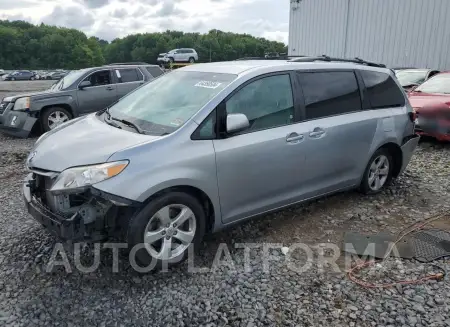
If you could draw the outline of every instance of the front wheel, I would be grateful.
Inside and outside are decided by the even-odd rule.
[[[67,110],[63,108],[57,107],[53,107],[45,110],[41,116],[41,122],[44,132],[47,132],[68,121],[73,118],[72,117],[71,113]]]
[[[35,80],[35,77],[31,77],[30,79],[31,81]]]
[[[189,194],[181,192],[170,192],[154,199],[143,208],[136,216],[131,219],[128,228],[127,238],[129,249],[133,253],[133,247],[136,251],[134,256],[142,267],[148,267],[147,270],[159,269],[162,267],[168,267],[180,263],[186,259],[188,255],[190,246],[194,249],[198,248],[205,232],[205,214],[203,208],[197,199]]]
[[[360,190],[365,194],[375,194],[380,192],[389,185],[392,179],[394,164],[393,160],[391,155],[387,149],[378,149],[374,154],[369,161],[367,166],[360,186]]]
[[[174,58],[170,57],[169,60],[170,65],[171,64],[174,63]]]
[[[17,80],[13,77],[9,80],[13,81]]]

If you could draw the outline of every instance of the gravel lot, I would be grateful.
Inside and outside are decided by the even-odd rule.
[[[427,141],[422,142],[406,172],[384,193],[367,198],[356,192],[347,192],[264,216],[207,238],[195,262],[196,267],[213,267],[217,248],[225,246],[229,249],[233,265],[222,265],[206,273],[189,273],[184,264],[165,273],[139,274],[132,269],[123,252],[120,258],[117,273],[112,270],[113,260],[110,249],[102,250],[99,268],[91,273],[82,273],[74,267],[72,254],[68,254],[73,272],[67,273],[61,265],[46,273],[53,250],[58,240],[51,236],[25,212],[21,196],[21,181],[25,175],[24,160],[35,139],[24,140],[14,139],[0,134],[0,265],[0,325],[19,326],[260,326],[450,326],[450,285],[448,281],[431,281],[418,285],[408,285],[385,289],[368,289],[360,287],[347,279],[344,272],[335,272],[330,265],[320,270],[315,260],[311,269],[301,273],[291,269],[279,248],[270,250],[270,269],[265,269],[262,262],[262,243],[277,243],[287,246],[300,242],[313,246],[323,243],[341,244],[343,233],[348,230],[371,233],[383,231],[394,233],[413,223],[449,208],[450,145]],[[373,282],[397,279],[418,278],[429,272],[439,272],[435,266],[404,260],[401,268],[395,260],[389,260],[380,266],[362,272],[361,276]],[[244,250],[234,247],[238,243],[254,243],[261,246],[250,251],[251,273],[244,269]],[[93,260],[93,246],[83,248],[82,263],[88,266]],[[306,263],[304,254],[295,251],[290,263],[299,267]],[[450,230],[448,221],[442,220],[433,224]],[[446,261],[438,261],[441,267],[450,268]],[[342,268],[345,262],[342,258],[337,261]]]

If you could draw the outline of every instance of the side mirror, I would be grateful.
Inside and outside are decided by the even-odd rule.
[[[250,126],[249,120],[245,114],[237,113],[235,114],[229,114],[227,115],[226,124],[227,133],[233,133],[238,132],[244,130]]]
[[[82,81],[79,85],[78,88],[81,90],[87,87],[90,87],[92,85],[90,81],[84,80],[86,81]]]

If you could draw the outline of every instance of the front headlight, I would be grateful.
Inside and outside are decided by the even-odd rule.
[[[18,99],[17,99],[14,104],[13,110],[25,110],[30,108],[30,97],[23,97]]]
[[[116,162],[106,163],[102,164],[70,168],[63,171],[57,178],[50,191],[61,191],[86,187],[113,177],[122,172],[128,164],[128,161],[118,161]]]

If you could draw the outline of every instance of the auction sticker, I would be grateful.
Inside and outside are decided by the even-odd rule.
[[[211,81],[200,81],[196,84],[195,85],[196,87],[200,87],[214,89],[220,86],[223,83]]]

